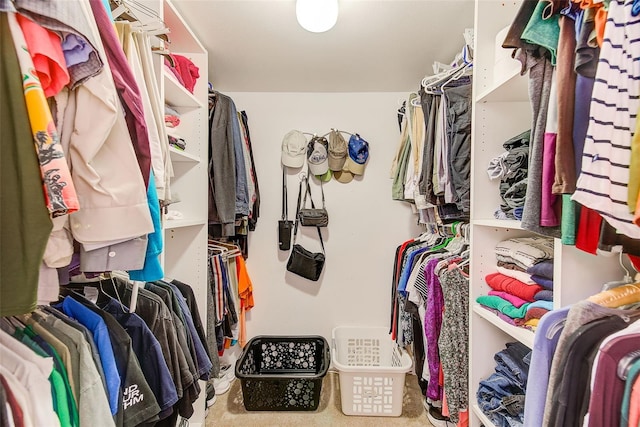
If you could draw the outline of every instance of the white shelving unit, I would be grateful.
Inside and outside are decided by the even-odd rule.
[[[167,133],[184,139],[186,143],[185,151],[171,147],[170,152],[174,173],[171,183],[172,200],[180,200],[170,205],[168,209],[179,211],[183,217],[178,220],[163,220],[164,240],[164,249],[162,260],[166,277],[179,280],[190,285],[194,291],[201,317],[206,323],[207,279],[207,251],[208,173],[206,160],[208,156],[208,56],[207,51],[184,20],[171,0],[144,0],[144,5],[155,11],[170,30],[168,49],[174,54],[182,55],[188,58],[198,67],[200,76],[192,93],[179,83],[172,73],[163,66],[164,57],[158,55],[154,64],[156,69],[161,95],[165,102],[180,113],[180,124],[175,128],[167,129]],[[201,390],[199,399],[194,403],[194,413],[189,420],[189,425],[198,427],[205,425],[205,415],[206,383],[200,382]]]
[[[519,75],[517,64],[507,69],[495,70],[495,40],[498,33],[513,21],[522,1],[495,1],[475,0],[475,33],[472,143],[471,214],[470,306],[470,365],[469,369],[470,427],[477,427],[482,424],[488,427],[493,425],[477,406],[476,395],[479,382],[491,374],[495,367],[493,355],[504,348],[506,342],[519,341],[532,348],[534,335],[531,331],[508,324],[475,303],[477,296],[486,295],[490,289],[483,278],[487,275],[496,271],[495,244],[508,238],[532,235],[529,231],[523,230],[518,220],[496,220],[493,213],[500,205],[499,182],[490,180],[486,171],[490,160],[504,152],[503,142],[531,128],[532,114],[528,96],[528,77]],[[616,260],[587,254],[571,246],[564,246],[557,238],[554,243],[554,307],[558,308],[578,301],[598,292],[606,281],[621,277],[621,271]]]

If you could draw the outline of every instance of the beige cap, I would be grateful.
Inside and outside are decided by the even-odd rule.
[[[329,169],[333,171],[341,171],[346,160],[347,156],[347,144],[340,132],[336,130],[332,130],[329,136],[328,155],[328,159]]]
[[[348,183],[352,181],[354,177],[353,173],[350,172],[346,167],[346,162],[342,170],[338,171],[334,171],[333,175],[336,180],[341,183]]]

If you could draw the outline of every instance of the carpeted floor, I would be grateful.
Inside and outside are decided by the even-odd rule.
[[[215,404],[210,408],[206,421],[206,427],[222,427],[226,426],[251,427],[303,427],[324,426],[328,427],[339,426],[359,427],[392,426],[431,426],[426,415],[422,402],[422,397],[415,375],[406,375],[403,406],[403,412],[401,417],[373,417],[347,416],[342,413],[338,374],[334,372],[329,372],[323,381],[319,407],[316,411],[302,412],[248,412],[244,407],[240,380],[234,381],[229,392],[217,397]]]

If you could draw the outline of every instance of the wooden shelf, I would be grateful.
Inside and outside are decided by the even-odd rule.
[[[533,348],[534,336],[534,332],[524,328],[511,325],[500,319],[497,315],[482,307],[480,304],[474,303],[473,306],[473,311],[481,317],[488,321],[499,329],[530,348]]]
[[[199,163],[201,160],[199,156],[190,153],[186,151],[181,150],[170,145],[170,154],[172,162],[186,162]]]
[[[511,229],[522,230],[521,222],[517,220],[508,220],[491,219],[487,220],[472,220],[472,224],[474,225],[490,227],[496,227],[500,228]]]
[[[164,230],[196,226],[202,226],[206,224],[206,219],[197,219],[185,218],[187,219],[171,220],[165,220],[163,224],[163,228]]]
[[[170,72],[165,72],[164,75],[165,102],[177,110],[182,113],[188,112],[196,109],[203,108],[203,106],[194,95],[187,90],[182,84],[180,84]]]
[[[495,426],[491,421],[482,411],[477,404],[473,404],[475,405],[472,405],[472,409],[473,413],[477,416],[485,427],[493,427]]]
[[[529,102],[528,91],[528,77],[519,75],[519,70],[514,70],[514,71],[505,75],[503,79],[501,79],[477,95],[476,100],[477,103],[493,102]]]

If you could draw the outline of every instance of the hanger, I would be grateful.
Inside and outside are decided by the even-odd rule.
[[[110,4],[112,8],[111,12],[114,18],[131,22],[133,25],[131,28],[144,31],[149,35],[158,37],[166,42],[170,42],[167,34],[170,34],[170,30],[158,14],[154,10],[135,0],[110,0]],[[136,12],[151,18],[152,20],[144,22],[136,16]]]
[[[171,67],[175,67],[175,62],[173,56],[172,56],[170,51],[163,46],[152,46],[151,49],[152,53],[164,56],[167,60],[170,63]]]
[[[588,301],[590,301],[608,308],[617,308],[626,305],[636,303],[640,301],[640,283],[636,283],[634,284],[628,284],[609,290],[598,293],[588,298]]]
[[[624,264],[623,259],[623,253],[624,252],[620,251],[619,256],[619,263],[625,273],[623,280],[624,281],[628,283],[632,283],[633,279],[629,271]]]
[[[627,379],[629,371],[632,365],[636,360],[640,359],[640,350],[636,350],[629,353],[620,359],[617,369],[617,374],[620,379],[625,380]]]

